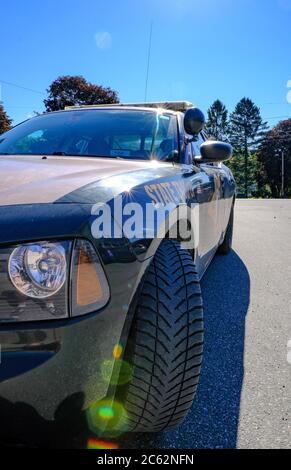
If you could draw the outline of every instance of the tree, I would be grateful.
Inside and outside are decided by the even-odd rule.
[[[12,121],[8,116],[6,112],[2,103],[0,101],[0,134],[1,134],[9,130],[11,126],[12,122]]]
[[[245,195],[245,184],[244,173],[245,157],[243,152],[239,152],[235,151],[233,157],[227,163],[234,175],[236,182],[237,188],[237,192],[239,197]],[[248,159],[248,194],[259,195],[258,188],[258,174],[260,166],[256,152],[250,152]]]
[[[260,109],[248,98],[243,98],[236,106],[234,111],[230,116],[230,127],[229,125],[230,140],[236,152],[244,155],[244,189],[246,199],[249,193],[249,181],[248,183],[249,173],[248,164],[250,152],[254,152],[258,147],[266,133],[268,127],[266,122],[263,122],[260,112]]]
[[[118,94],[110,88],[107,88],[87,82],[85,78],[81,76],[62,76],[54,80],[47,91],[48,93],[48,98],[44,100],[44,103],[47,111],[55,111],[64,109],[67,106],[82,105],[105,104],[118,103]]]
[[[272,197],[291,196],[291,118],[278,123],[274,128],[267,133],[259,148],[258,157],[261,166],[258,174],[259,186],[269,185],[271,191]],[[282,194],[282,151],[284,158],[284,191]]]
[[[210,138],[212,138],[216,140],[220,140],[224,141],[228,140],[227,134],[228,132],[228,112],[225,106],[220,100],[216,100],[207,111],[208,115],[208,120],[206,126],[206,130]]]

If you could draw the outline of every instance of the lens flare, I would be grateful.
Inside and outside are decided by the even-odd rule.
[[[99,415],[102,419],[107,420],[114,418],[114,410],[109,406],[103,406],[99,408]]]
[[[114,400],[104,399],[92,404],[88,409],[86,413],[87,417],[87,421],[89,429],[95,434],[101,434],[102,436],[106,435],[111,437],[115,437],[126,432],[128,427],[128,418],[127,413],[125,409],[122,404]]]
[[[119,445],[117,443],[109,442],[101,440],[93,439],[95,438],[89,438],[87,444],[87,449],[118,449],[119,447]]]
[[[116,344],[114,347],[113,351],[113,355],[114,359],[118,360],[119,359],[121,358],[123,350],[123,348],[120,344]]]
[[[114,360],[108,360],[104,361],[101,365],[101,373],[103,378],[105,382],[109,382],[114,385],[124,385],[132,380],[133,373],[133,369],[132,365],[125,361],[118,359]]]

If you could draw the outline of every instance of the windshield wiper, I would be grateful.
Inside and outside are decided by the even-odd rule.
[[[122,160],[126,158],[118,156],[100,155],[86,154],[78,153],[78,154],[62,152],[54,152],[51,154],[44,154],[47,156],[61,156],[78,157],[97,158],[103,158],[118,159]]]
[[[62,151],[56,151],[51,154],[53,156],[68,156],[68,154],[66,152]]]

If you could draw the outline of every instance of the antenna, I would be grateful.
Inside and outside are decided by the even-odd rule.
[[[148,52],[147,69],[146,74],[145,93],[145,102],[147,101],[148,83],[149,74],[150,62],[151,53],[152,41],[153,23],[153,21],[151,21],[150,28],[149,43]]]

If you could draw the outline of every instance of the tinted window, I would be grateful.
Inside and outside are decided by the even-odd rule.
[[[63,155],[78,155],[102,157],[142,159],[154,158],[164,160],[171,156],[174,150],[178,150],[177,135],[177,121],[175,115],[150,111],[125,110],[111,109],[101,110],[84,110],[55,113],[42,115],[25,122],[4,134],[0,136],[0,154]]]
[[[204,139],[201,133],[200,133],[198,137],[197,141],[191,143],[192,147],[192,151],[195,157],[200,155],[200,147],[205,140]]]

